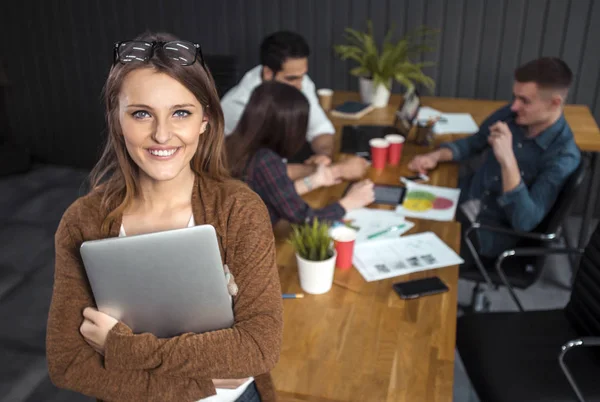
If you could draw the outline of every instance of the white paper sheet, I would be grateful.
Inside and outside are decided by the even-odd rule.
[[[390,239],[374,242],[355,244],[353,264],[361,274],[366,281],[370,282],[421,271],[460,264],[464,262],[460,257],[437,236],[431,232],[419,233],[421,234],[409,235],[395,239]]]
[[[446,113],[423,105],[419,110],[417,117],[417,121],[426,121],[432,118],[440,117],[442,120],[437,122],[433,127],[433,131],[436,135],[453,134],[473,134],[478,132],[479,128],[471,115],[467,113]]]
[[[423,219],[442,221],[450,221],[454,219],[458,202],[460,195],[460,190],[451,188],[415,183],[410,181],[406,183],[407,192],[405,197],[403,203],[396,208],[396,212],[401,215],[408,217],[413,217]]]
[[[357,244],[363,242],[371,242],[385,239],[396,238],[408,231],[415,225],[412,222],[405,220],[404,216],[400,215],[394,211],[363,208],[351,211],[344,216],[343,223],[354,228],[357,228],[358,232],[356,240]],[[368,236],[384,230],[402,224],[406,225],[403,228],[380,235],[372,239],[368,239]]]
[[[471,115],[467,113],[443,113],[442,117],[446,121],[439,121],[433,126],[433,131],[436,135],[451,134],[457,133],[458,134],[473,134],[478,132],[479,128]]]
[[[429,118],[434,118],[441,117],[442,113],[442,112],[433,108],[426,106],[421,106],[417,115],[417,120],[420,121],[425,121],[431,119]]]

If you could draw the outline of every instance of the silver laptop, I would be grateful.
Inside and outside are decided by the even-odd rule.
[[[187,228],[140,235],[83,242],[80,250],[89,281],[99,310],[125,323],[136,333],[150,332],[160,338],[171,337],[184,333],[200,333],[231,327],[234,321],[231,299],[229,295],[215,230],[210,224]]]

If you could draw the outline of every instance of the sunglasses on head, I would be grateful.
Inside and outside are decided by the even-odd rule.
[[[200,45],[185,41],[178,40],[165,42],[161,41],[140,41],[130,40],[115,43],[114,48],[114,58],[113,65],[119,62],[123,64],[134,62],[146,62],[153,56],[156,49],[161,49],[167,57],[183,66],[191,66],[198,58],[202,67],[206,69]]]

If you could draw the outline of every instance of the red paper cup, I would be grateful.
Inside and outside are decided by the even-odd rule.
[[[386,165],[388,151],[389,147],[389,143],[387,140],[380,138],[370,139],[369,144],[371,148],[371,160],[373,168],[378,169],[384,169]]]
[[[396,134],[385,135],[385,140],[389,142],[388,159],[388,163],[393,166],[397,166],[401,159],[402,151],[405,140],[403,136]]]
[[[342,226],[332,229],[331,234],[337,254],[336,263],[336,267],[345,270],[352,267],[353,251],[357,232],[354,230],[345,226]]]

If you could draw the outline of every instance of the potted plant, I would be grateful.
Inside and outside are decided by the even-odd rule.
[[[390,29],[386,35],[380,51],[373,37],[372,21],[367,22],[367,32],[361,32],[347,27],[345,37],[349,44],[334,46],[335,52],[344,60],[350,59],[355,61],[359,64],[349,72],[359,78],[359,85],[361,98],[364,103],[370,103],[377,107],[385,107],[388,103],[393,79],[397,81],[409,90],[413,89],[416,83],[422,84],[432,91],[435,85],[434,80],[423,72],[421,68],[435,65],[430,62],[413,62],[416,56],[422,53],[435,50],[430,43],[438,31],[425,27],[421,27],[406,35],[395,43],[391,38],[394,28]]]
[[[308,222],[300,225],[292,225],[292,231],[289,240],[295,251],[301,288],[307,293],[314,294],[322,294],[327,292],[332,288],[336,256],[335,250],[332,247],[332,240],[329,234],[330,225],[315,218],[312,223]]]

